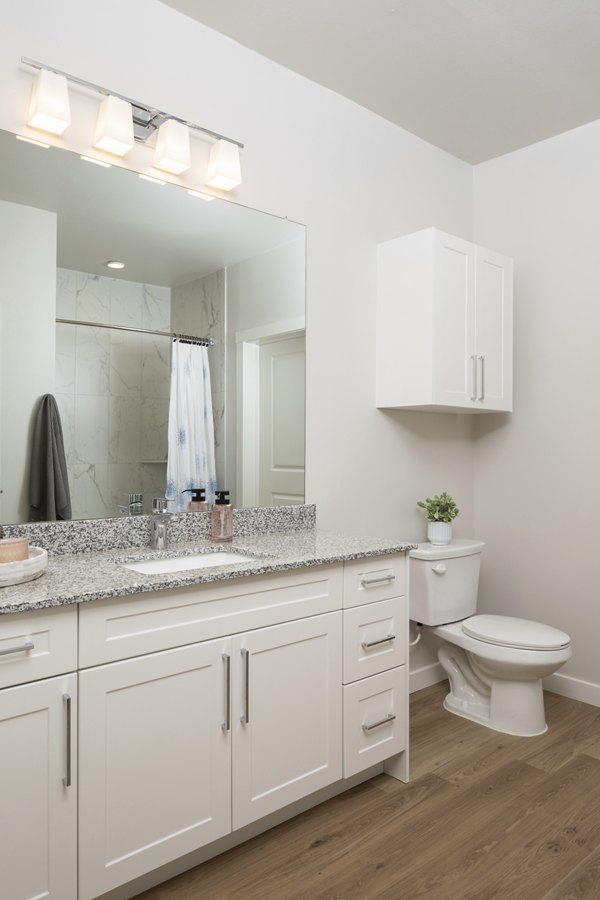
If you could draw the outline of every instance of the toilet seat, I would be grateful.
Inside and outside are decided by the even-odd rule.
[[[519,649],[538,650],[558,650],[570,646],[570,637],[565,632],[550,626],[529,620],[514,617],[491,615],[476,615],[462,621],[462,631],[469,637],[491,644]]]

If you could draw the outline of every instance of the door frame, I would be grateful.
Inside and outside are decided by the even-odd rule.
[[[288,319],[281,320],[251,329],[235,332],[237,362],[236,469],[236,479],[238,487],[238,505],[245,507],[257,507],[259,503],[259,474],[260,452],[259,417],[260,359],[260,345],[267,343],[305,335],[305,317],[296,317]]]

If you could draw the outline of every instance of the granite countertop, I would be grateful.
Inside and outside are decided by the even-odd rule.
[[[235,538],[231,544],[216,544],[206,540],[173,544],[165,551],[137,548],[131,548],[51,556],[44,574],[36,580],[18,585],[0,588],[0,614],[5,614],[159,590],[289,570],[299,568],[406,551],[417,547],[415,543],[380,538],[352,536],[310,529],[284,533],[273,533]],[[215,551],[234,551],[253,557],[253,561],[170,573],[142,574],[123,568],[124,563],[164,557],[182,556]]]

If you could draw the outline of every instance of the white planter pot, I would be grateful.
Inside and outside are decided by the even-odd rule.
[[[429,522],[427,525],[427,533],[428,541],[434,545],[446,545],[451,543],[452,539],[452,523],[434,522]]]

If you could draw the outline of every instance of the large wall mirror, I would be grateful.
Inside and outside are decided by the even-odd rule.
[[[40,148],[15,139],[15,134],[0,131],[0,400],[0,523],[29,521],[29,474],[33,425],[42,394],[56,397],[63,430],[73,518],[111,517],[140,510],[130,507],[130,495],[143,494],[142,510],[149,512],[152,497],[165,495],[167,434],[172,340],[172,332],[214,339],[209,354],[218,487],[229,490],[236,507],[304,503],[304,429],[305,227],[219,198],[208,202],[176,185],[151,183],[120,167],[100,168],[65,150]],[[105,266],[111,259],[124,262],[119,271]]]

